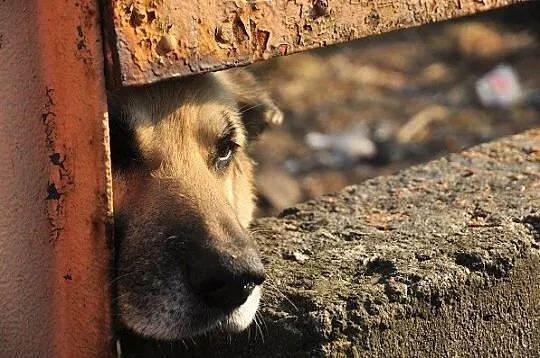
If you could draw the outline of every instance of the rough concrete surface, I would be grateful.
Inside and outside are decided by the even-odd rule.
[[[403,171],[393,176],[377,178],[286,210],[279,217],[258,220],[252,227],[268,269],[268,279],[257,328],[235,337],[203,338],[191,342],[155,344],[131,338],[124,350],[124,357],[151,356],[151,350],[163,356],[298,357],[539,357],[540,350],[540,129],[524,133]]]

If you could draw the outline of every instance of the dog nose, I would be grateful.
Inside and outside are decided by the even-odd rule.
[[[191,259],[192,263],[188,265],[188,278],[191,285],[197,293],[207,305],[220,308],[226,311],[230,311],[242,305],[248,298],[256,286],[262,284],[265,279],[265,272],[261,261],[255,250],[250,248],[239,254],[234,254],[213,249],[207,248]]]

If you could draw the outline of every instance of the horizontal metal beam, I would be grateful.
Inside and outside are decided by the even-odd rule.
[[[518,0],[292,0],[109,0],[106,12],[108,27],[106,33],[109,80],[113,86],[143,84],[166,78],[222,69],[246,64],[276,56],[283,55],[387,32],[454,18],[517,3]]]

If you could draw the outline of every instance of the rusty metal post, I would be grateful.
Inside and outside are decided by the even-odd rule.
[[[107,357],[112,355],[110,320],[109,258],[110,254],[106,231],[107,223],[112,214],[105,91],[103,71],[103,57],[97,0],[2,0],[0,7],[0,167],[0,275],[0,357]]]

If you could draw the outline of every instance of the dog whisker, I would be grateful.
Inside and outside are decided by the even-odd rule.
[[[265,282],[273,289],[282,297],[297,311],[298,311],[298,307],[283,293],[282,293],[276,285],[272,282],[273,280],[273,278],[267,273],[268,280]]]
[[[258,317],[259,320],[262,325],[263,326],[264,326],[266,332],[268,332],[268,328],[266,324],[266,320],[265,322],[264,317],[262,314],[263,313],[257,312],[256,317]]]
[[[270,230],[260,229],[256,229],[258,230],[251,230],[250,233],[252,235],[265,234],[269,234],[273,232]]]
[[[127,272],[127,273],[119,275],[115,275],[117,276],[113,279],[111,281],[112,284],[117,283],[119,280],[124,278],[129,277],[136,273],[137,272]]]
[[[183,338],[181,341],[180,341],[182,345],[183,345],[185,349],[188,349],[189,348],[187,344]]]
[[[165,351],[164,353],[161,343],[160,345],[159,343],[158,348],[162,357],[166,357]]]
[[[264,334],[262,330],[261,326],[259,322],[259,320],[260,314],[258,317],[257,313],[254,318],[254,322],[256,327],[256,333],[258,332],[260,334],[262,343],[266,342],[265,341],[264,336]],[[256,337],[258,335],[254,336]]]
[[[130,294],[129,292],[119,295],[115,296],[117,297],[112,298],[112,303],[117,303],[121,298],[126,296]]]
[[[263,103],[259,103],[248,107],[246,106],[240,108],[240,112],[241,114],[251,110],[265,105]]]
[[[252,329],[254,332],[254,336],[253,340],[256,341],[257,337],[257,332],[256,327],[253,323],[252,325],[250,325],[248,330],[247,331],[248,338],[248,342],[251,342],[252,338]],[[254,318],[254,322],[255,320],[257,318]]]

